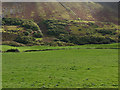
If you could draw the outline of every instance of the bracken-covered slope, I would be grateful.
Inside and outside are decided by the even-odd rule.
[[[69,45],[67,46],[73,45],[94,44],[105,44],[119,42],[118,39],[118,35],[120,38],[120,34],[117,23],[118,19],[118,8],[117,3],[107,3],[87,2],[79,2],[81,3],[75,2],[50,2],[30,3],[31,2],[24,3],[21,2],[17,3],[3,3],[2,14],[4,18],[2,20],[2,43],[6,45],[15,45],[19,46],[22,45],[17,43],[21,43],[27,45],[47,45],[60,46]]]
[[[84,20],[90,20],[105,21],[117,23],[118,8],[117,3],[102,3],[86,2],[79,2],[81,3],[75,2],[74,3],[68,2],[60,2],[62,3],[56,2],[50,2],[30,3],[31,2],[23,3],[10,3],[6,2],[8,3],[3,3],[3,17],[13,17],[29,19],[39,20],[37,21],[44,19],[73,19],[80,18]]]

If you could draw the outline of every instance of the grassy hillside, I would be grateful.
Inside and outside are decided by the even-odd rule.
[[[79,2],[81,3],[75,2],[74,3],[68,2],[64,2],[60,3],[56,2],[49,2],[31,3],[30,2],[24,3],[13,3],[6,2],[8,3],[3,3],[3,16],[6,17],[12,17],[28,19],[33,19],[37,21],[39,21],[45,19],[69,19],[67,20],[73,19],[80,18],[84,20],[88,20],[103,21],[113,22],[117,24],[117,11],[118,13],[117,7],[117,3],[105,3],[105,4],[90,2]],[[114,6],[115,8],[111,7],[114,5],[112,4],[116,4]]]

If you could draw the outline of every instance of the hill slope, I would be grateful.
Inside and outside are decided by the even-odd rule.
[[[104,21],[108,21],[112,22],[117,23],[117,11],[118,13],[117,7],[117,3],[99,3],[89,2],[91,3],[85,2],[76,3],[78,2],[71,3],[69,2],[60,2],[62,3],[56,2],[52,2],[46,3],[48,2],[32,3],[29,2],[25,3],[15,3],[11,2],[13,3],[3,3],[3,16],[6,17],[18,17],[28,19],[40,20],[43,19],[73,19],[80,18],[86,20],[95,20]]]
[[[106,44],[116,42],[118,42],[118,35],[120,38],[120,33],[118,29],[117,23],[118,19],[117,17],[118,13],[117,8],[117,3],[104,3],[84,2],[80,3],[60,2],[53,2],[49,3],[45,2],[37,3],[28,3],[23,2],[25,3],[3,3],[3,17],[4,17],[2,22],[4,26],[3,27],[3,41],[9,41],[4,43],[10,43],[10,41],[15,41],[21,43],[26,44],[32,43],[33,46],[35,44],[40,45],[51,45],[55,46],[57,45],[61,46],[65,45],[69,45],[94,44]],[[21,45],[20,43],[19,45],[17,46]]]

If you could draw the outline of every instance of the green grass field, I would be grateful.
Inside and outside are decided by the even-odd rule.
[[[117,88],[118,86],[118,50],[116,49],[72,49],[66,50],[68,49],[64,50],[45,51],[37,52],[30,52],[10,53],[3,53],[2,56],[2,64],[3,74],[2,76],[3,80],[2,85],[3,83],[3,88],[42,88],[40,87],[49,88]],[[17,47],[22,51],[23,51],[25,47]],[[38,46],[33,46],[32,49],[38,49]],[[2,46],[5,51],[5,47],[8,47],[6,46]],[[87,47],[87,46],[88,45],[84,46]]]
[[[17,49],[22,52],[26,50],[38,50],[51,49],[64,49],[62,48],[67,49],[79,49],[77,48],[82,49],[88,49],[89,48],[94,49],[98,48],[99,50],[99,48],[110,49],[118,48],[118,43],[115,43],[111,44],[91,44],[85,45],[71,46],[60,46],[62,47],[56,46],[57,47],[49,46],[30,46],[16,47],[6,45],[2,45],[2,50],[0,51],[7,51],[9,49]]]

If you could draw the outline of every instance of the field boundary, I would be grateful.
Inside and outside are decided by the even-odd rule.
[[[45,51],[49,51],[62,50],[67,50],[80,49],[120,49],[120,48],[62,48],[58,49],[46,49],[36,50],[32,49],[34,50],[30,50],[20,51],[23,52],[32,52]],[[2,53],[7,53],[9,51],[2,51]],[[18,52],[17,51],[17,53],[18,53]]]

